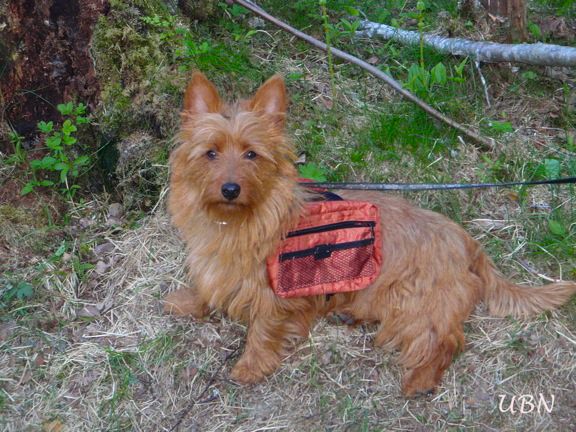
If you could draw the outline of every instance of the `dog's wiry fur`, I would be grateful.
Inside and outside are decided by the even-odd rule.
[[[494,316],[526,316],[563,305],[576,290],[576,282],[561,282],[534,288],[518,286],[501,277],[479,244],[458,225],[439,214],[414,207],[402,199],[377,193],[348,191],[343,198],[370,201],[379,206],[382,218],[384,264],[378,279],[368,288],[353,293],[288,299],[277,297],[269,287],[265,263],[266,257],[275,251],[283,235],[294,225],[304,210],[305,193],[298,185],[292,148],[283,132],[287,101],[283,80],[276,75],[262,85],[253,98],[230,105],[221,100],[215,87],[200,73],[195,73],[186,91],[178,146],[171,158],[171,186],[168,209],[187,244],[190,287],[169,294],[164,301],[167,312],[201,318],[213,310],[219,310],[249,325],[244,353],[232,370],[231,377],[242,384],[259,381],[280,366],[287,340],[297,336],[305,336],[316,318],[329,312],[344,313],[358,322],[379,322],[374,344],[400,350],[400,361],[404,369],[403,392],[408,396],[435,389],[454,355],[464,348],[463,324],[478,302],[484,301]],[[232,200],[223,197],[222,186],[227,183],[240,185],[240,195]],[[248,157],[248,152],[254,152],[256,157]]]

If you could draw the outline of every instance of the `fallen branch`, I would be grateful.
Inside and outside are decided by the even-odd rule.
[[[526,44],[504,44],[489,42],[480,42],[459,38],[449,38],[437,35],[423,34],[424,44],[440,52],[461,56],[469,56],[475,61],[495,63],[500,62],[515,62],[535,65],[552,66],[576,66],[576,48],[542,43]],[[360,30],[355,33],[359,36],[380,37],[388,40],[392,40],[407,45],[420,45],[420,33],[416,31],[407,31],[383,24],[362,20],[360,26]]]
[[[272,16],[258,6],[250,1],[244,0],[226,0],[230,3],[235,3],[242,6],[277,26],[303,40],[309,43],[315,47],[324,51],[330,51],[334,56],[356,65],[362,68],[383,81],[391,87],[403,97],[417,105],[430,115],[462,133],[470,138],[482,148],[491,150],[496,146],[493,139],[484,137],[449,118],[421,100],[401,86],[401,84],[377,68],[358,58],[341,50],[332,47],[328,48],[326,44],[292,27],[280,20]]]

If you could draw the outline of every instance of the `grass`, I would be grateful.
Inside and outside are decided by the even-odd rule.
[[[501,181],[574,175],[576,167],[574,137],[570,138],[576,119],[570,104],[570,91],[559,82],[539,74],[514,73],[502,66],[482,66],[490,86],[491,108],[485,105],[482,86],[470,62],[456,72],[462,60],[424,51],[426,71],[441,62],[446,68],[447,82],[425,88],[421,95],[447,114],[496,138],[499,146],[492,152],[482,152],[397,97],[381,83],[346,64],[335,63],[336,96],[332,94],[326,57],[269,26],[250,35],[245,11],[220,7],[212,22],[187,23],[182,16],[172,17],[153,0],[128,3],[115,0],[111,13],[98,24],[95,45],[105,107],[98,120],[108,139],[122,150],[144,143],[157,150],[126,166],[125,182],[119,182],[127,202],[134,178],[144,178],[147,203],[114,225],[107,225],[107,207],[114,198],[104,195],[89,199],[70,212],[24,201],[0,205],[0,261],[4,267],[0,289],[0,429],[8,431],[61,427],[65,430],[169,430],[179,423],[179,430],[226,431],[280,430],[331,431],[429,430],[574,430],[574,342],[576,338],[576,299],[557,311],[526,320],[495,319],[479,306],[466,324],[467,351],[454,360],[435,396],[406,400],[399,394],[401,373],[393,354],[371,347],[375,331],[371,325],[352,329],[320,319],[308,339],[295,345],[279,371],[257,386],[241,387],[230,381],[228,374],[237,356],[228,355],[243,346],[246,328],[217,314],[201,322],[164,316],[159,300],[168,292],[186,284],[183,245],[169,223],[164,206],[167,152],[177,123],[181,94],[190,70],[201,66],[225,94],[247,95],[276,70],[286,76],[291,102],[288,130],[297,147],[330,180],[401,182],[454,182]],[[544,187],[404,194],[418,205],[444,213],[461,224],[483,244],[502,272],[517,282],[533,285],[557,278],[576,279],[574,187]],[[378,66],[407,83],[411,64],[418,63],[419,51],[391,43],[353,41],[345,35],[334,40],[364,58],[376,57]],[[260,4],[301,28],[322,38],[321,19],[316,1],[282,2],[267,0]],[[553,413],[515,415],[498,411],[499,395],[542,394],[556,396]],[[389,10],[383,21],[405,23],[412,18],[416,2],[388,1],[362,2],[370,18]],[[336,26],[344,15],[342,7],[357,7],[357,1],[327,1],[330,20]],[[6,191],[16,168],[0,162],[0,182]],[[442,3],[426,9],[425,28],[433,28]],[[94,245],[113,244],[106,252],[94,254]],[[100,270],[99,261],[110,265]]]

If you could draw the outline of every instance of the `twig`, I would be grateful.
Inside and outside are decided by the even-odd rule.
[[[421,100],[401,86],[401,84],[377,68],[362,60],[348,53],[333,47],[329,47],[324,43],[292,27],[280,20],[269,14],[258,6],[251,2],[246,0],[226,0],[230,3],[235,3],[244,7],[257,15],[312,45],[317,48],[329,52],[334,56],[356,65],[362,68],[383,81],[391,87],[403,97],[417,105],[430,115],[464,134],[470,138],[482,148],[490,150],[494,149],[495,145],[494,140],[489,138],[484,137],[449,118]]]
[[[198,403],[205,403],[214,400],[214,398],[210,397],[204,400],[202,398],[208,390],[214,383],[218,374],[219,374],[229,360],[236,354],[240,347],[238,347],[228,354],[222,362],[217,371],[213,373],[203,390],[197,398],[191,401],[189,405],[181,411],[177,421],[170,430],[170,432],[173,432],[178,429],[183,421]]]

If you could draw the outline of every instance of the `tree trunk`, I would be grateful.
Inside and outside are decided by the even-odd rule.
[[[488,12],[494,15],[505,16],[509,18],[510,26],[510,41],[526,41],[528,37],[527,30],[527,4],[526,0],[480,0],[480,2]]]
[[[57,104],[73,99],[79,102],[91,104],[97,101],[99,94],[99,86],[94,69],[94,60],[90,57],[89,48],[93,29],[100,15],[107,12],[109,0],[43,0],[39,1],[19,0],[7,0],[0,11],[8,24],[3,33],[3,38],[0,42],[0,52],[4,54],[0,60],[0,101],[4,105],[0,118],[0,122],[8,122],[20,135],[31,136],[36,133],[36,123],[41,120],[49,121],[58,118]]]

